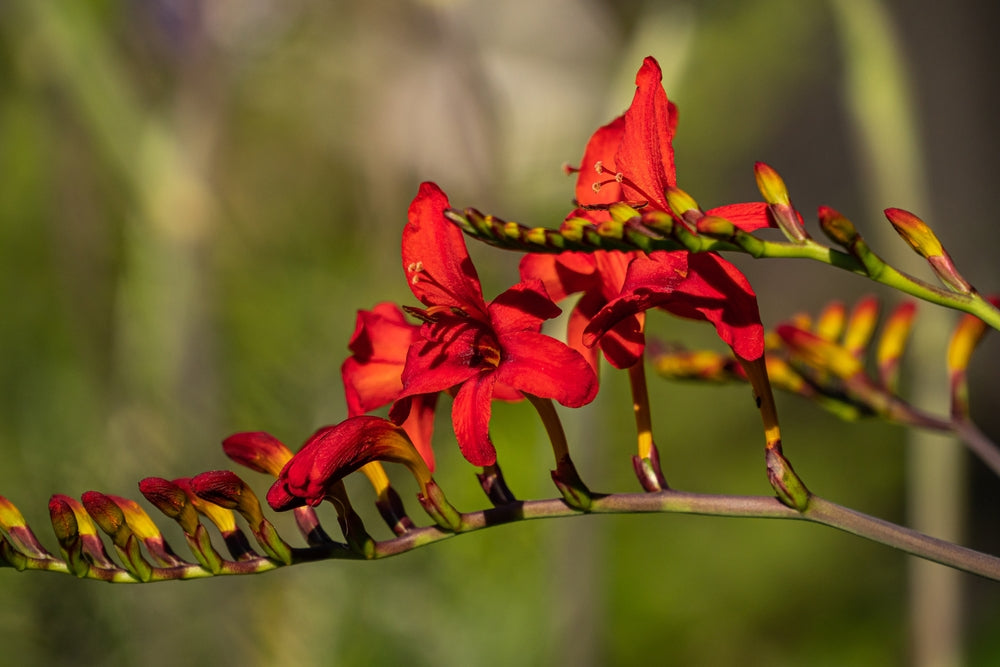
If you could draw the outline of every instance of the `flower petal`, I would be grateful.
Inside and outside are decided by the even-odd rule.
[[[616,166],[616,155],[624,135],[625,127],[625,116],[619,116],[593,133],[586,146],[576,185],[576,200],[582,206],[595,206],[606,205],[622,200],[622,186],[613,180],[613,176],[619,170]],[[595,184],[610,180],[606,183],[595,188]],[[596,170],[597,164],[601,165],[601,173]]]
[[[481,334],[481,327],[466,326],[459,330],[450,332],[454,334],[442,341],[427,340],[415,345],[410,349],[401,377],[403,384],[403,389],[398,398],[447,390],[465,381],[480,370],[478,366],[470,364],[476,338]]]
[[[306,504],[317,505],[326,497],[328,489],[335,483],[366,464],[377,460],[401,463],[407,466],[422,483],[430,479],[425,463],[400,427],[387,420],[372,416],[351,417],[337,425],[320,428],[285,466],[267,494],[267,501],[274,510],[282,511]]]
[[[576,292],[586,291],[596,284],[598,278],[594,275],[596,266],[594,253],[572,252],[564,252],[557,255],[551,254],[528,254],[523,257],[519,266],[521,280],[541,280],[548,294],[553,301],[558,302]]]
[[[706,216],[714,216],[723,218],[730,221],[739,229],[746,232],[751,232],[759,229],[773,226],[768,214],[769,205],[765,202],[749,202],[727,205],[711,209],[706,212]]]
[[[419,337],[419,327],[408,322],[399,307],[391,303],[385,302],[377,305],[370,311],[358,311],[355,330],[348,347],[354,354],[342,364],[341,370],[349,416],[360,415],[388,404],[395,400],[403,389],[401,374],[408,351]]]
[[[677,122],[677,109],[668,99],[662,85],[662,72],[656,60],[651,57],[646,57],[636,77],[637,90],[630,106],[624,115],[624,132],[614,160],[618,171],[625,175],[639,190],[626,185],[622,188],[627,199],[646,200],[660,210],[669,211],[664,192],[667,187],[676,185],[676,175],[672,142]]]
[[[402,425],[431,472],[435,470],[435,458],[432,445],[435,409],[439,393],[415,395],[410,399],[411,403],[408,415]]]
[[[630,267],[622,295],[608,304],[591,322],[584,334],[585,343],[592,344],[618,322],[629,316],[658,306],[678,316],[709,321],[715,325],[718,335],[742,358],[753,360],[763,356],[763,332],[755,295],[746,278],[735,266],[713,253],[689,254],[685,251],[651,253],[649,257],[638,257]]]
[[[543,322],[561,314],[561,309],[552,302],[540,280],[528,280],[512,287],[496,297],[488,306],[488,312],[492,327],[499,338],[507,332],[522,331],[539,331]]]
[[[675,314],[696,319],[705,319],[714,324],[721,339],[729,345],[738,356],[748,360],[755,360],[764,355],[764,332],[755,294],[747,279],[738,268],[715,253],[700,253],[689,256],[689,273],[679,290],[684,296],[664,305],[666,309]]]
[[[417,195],[410,205],[407,224],[404,228],[402,244],[402,264],[412,292],[426,306],[445,306],[460,309],[470,314],[485,315],[485,305],[478,276],[469,256],[462,232],[442,215],[450,206],[447,196],[434,184],[426,182],[421,184]]]
[[[497,370],[497,381],[538,397],[554,399],[568,407],[579,407],[588,403],[596,396],[598,385],[595,371],[581,354],[560,341],[543,334],[528,332],[515,332],[500,340],[505,354],[503,360]]]
[[[453,427],[462,454],[472,464],[478,466],[493,465],[496,461],[496,452],[489,436],[489,424],[494,386],[497,380],[497,373],[486,371],[480,373],[469,379],[461,386],[454,399],[452,410]]]

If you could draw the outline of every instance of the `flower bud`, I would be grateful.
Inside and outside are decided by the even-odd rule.
[[[4,497],[0,495],[0,536],[6,535],[8,541],[15,550],[28,558],[37,559],[46,559],[51,558],[51,554],[41,545],[27,524],[25,519],[16,506]]]
[[[291,450],[275,437],[265,432],[244,432],[231,435],[223,441],[223,448],[228,457],[237,462],[256,471],[277,477],[284,466],[292,456]]]
[[[402,428],[385,419],[372,416],[350,417],[336,426],[326,427],[316,432],[282,470],[278,479],[268,492],[267,499],[272,508],[281,511],[307,504],[314,506],[322,502],[330,485],[372,461],[385,461],[403,464],[411,471],[424,493],[426,484],[432,479],[428,467]]]
[[[235,474],[229,471],[212,471],[200,474],[191,479],[191,487],[198,496],[219,506],[239,512],[249,524],[252,533],[269,557],[287,564],[292,563],[292,554],[290,546],[282,540],[273,527],[263,516],[260,504],[256,496],[246,483]]]
[[[878,322],[879,308],[879,303],[877,298],[873,296],[867,296],[858,301],[852,310],[843,335],[843,346],[856,357],[860,357],[870,341]]]
[[[112,498],[96,491],[87,491],[81,497],[84,507],[100,528],[110,537],[125,568],[137,579],[144,582],[150,581],[153,573],[153,567],[144,557],[141,552],[139,540],[129,526],[125,514]]]
[[[854,225],[845,217],[835,210],[829,207],[821,206],[819,209],[819,223],[822,230],[833,242],[850,250],[854,244],[860,237]]]
[[[777,332],[789,349],[792,354],[800,359],[809,366],[821,370],[825,370],[842,379],[847,379],[864,372],[862,363],[844,348],[811,332],[805,331],[789,325],[782,325],[777,328]]]
[[[884,322],[882,334],[878,342],[876,353],[876,361],[880,380],[883,387],[890,392],[894,391],[898,381],[899,362],[908,340],[916,310],[916,303],[907,301],[897,306]]]
[[[955,292],[967,294],[972,293],[972,287],[958,272],[949,256],[934,233],[925,222],[915,215],[902,209],[890,208],[883,211],[896,231],[918,254],[927,259],[931,267],[943,283]]]
[[[845,305],[842,301],[836,300],[829,303],[818,316],[815,326],[814,332],[822,339],[833,342],[837,341],[840,337],[844,330],[846,322],[846,309]]]
[[[952,416],[957,419],[967,419],[969,409],[968,398],[967,369],[974,351],[989,328],[981,319],[971,314],[966,314],[960,319],[953,332],[947,351],[947,364],[950,380],[952,399]],[[989,300],[996,306],[1000,302],[1000,297],[993,297]]]
[[[780,175],[771,167],[766,163],[758,161],[754,164],[755,177],[758,188],[765,201],[769,204],[775,204],[790,205],[790,200],[786,186]]]
[[[668,187],[665,193],[669,207],[674,216],[684,221],[693,226],[704,215],[698,203],[689,194],[677,187]]]

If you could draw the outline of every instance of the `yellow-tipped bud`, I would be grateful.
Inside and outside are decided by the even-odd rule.
[[[897,383],[898,378],[899,360],[906,346],[916,312],[916,304],[912,302],[904,302],[894,309],[884,323],[882,334],[878,342],[876,353],[876,359],[881,382],[886,389],[893,390]]]
[[[973,352],[988,329],[987,325],[979,318],[970,314],[966,314],[960,320],[954,330],[947,351],[947,365],[949,373],[953,374],[966,371]]]
[[[870,341],[877,324],[879,312],[879,303],[877,298],[873,296],[867,296],[857,302],[850,315],[843,336],[843,346],[856,357],[862,356],[863,351]]]
[[[838,345],[822,338],[816,334],[787,325],[778,326],[777,331],[793,355],[815,369],[825,370],[842,379],[847,379],[864,372],[862,363],[845,349]]]
[[[817,319],[814,331],[817,335],[825,340],[833,342],[839,339],[845,328],[846,320],[846,309],[845,304],[841,301],[833,301],[826,306],[820,314]]]
[[[859,237],[859,235],[854,225],[845,217],[835,210],[829,207],[821,206],[819,209],[819,224],[824,233],[834,242],[846,248],[850,249],[851,247]]]
[[[734,224],[730,221],[721,217],[708,215],[700,218],[696,224],[696,231],[701,234],[720,237],[732,237],[735,233],[736,229]]]
[[[931,267],[945,285],[957,292],[967,294],[972,291],[972,287],[958,272],[949,255],[928,225],[917,216],[905,210],[896,208],[887,208],[884,213],[896,231],[918,254],[927,259]]]
[[[770,204],[790,205],[790,198],[785,183],[779,174],[771,167],[763,162],[756,162],[754,166],[755,176],[758,188],[765,201]]]
[[[944,254],[944,250],[936,236],[926,223],[915,215],[905,210],[896,208],[886,208],[884,213],[896,231],[917,253],[926,258]]]
[[[679,218],[684,218],[694,211],[700,217],[701,213],[701,209],[696,201],[689,194],[677,187],[669,187],[666,191],[667,202],[673,214]]]

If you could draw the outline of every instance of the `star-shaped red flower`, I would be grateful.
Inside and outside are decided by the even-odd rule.
[[[423,183],[411,206],[402,244],[403,265],[413,294],[427,307],[417,314],[426,321],[421,329],[421,339],[410,348],[402,374],[403,390],[398,399],[447,390],[456,391],[452,411],[454,429],[463,456],[475,465],[493,465],[497,454],[488,434],[492,399],[516,400],[524,394],[553,399],[568,407],[578,407],[591,401],[597,393],[597,379],[590,365],[579,353],[563,343],[540,332],[542,322],[560,313],[539,280],[524,281],[502,293],[489,304],[484,300],[478,276],[470,258],[461,232],[442,215],[450,207],[447,197],[435,184]],[[400,409],[405,410],[405,403],[398,400],[391,415],[398,422]]]

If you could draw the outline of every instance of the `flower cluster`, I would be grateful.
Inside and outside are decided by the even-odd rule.
[[[520,519],[588,512],[679,512],[806,519],[832,526],[1000,581],[1000,559],[966,550],[833,504],[809,492],[784,455],[771,385],[807,398],[849,418],[871,415],[908,426],[952,433],[999,475],[1000,449],[975,426],[970,415],[967,376],[972,353],[988,328],[1000,329],[1000,298],[984,298],[964,277],[929,226],[911,212],[891,207],[884,213],[898,234],[927,262],[941,286],[934,286],[897,270],[875,253],[850,221],[831,207],[819,207],[818,226],[834,245],[825,245],[809,235],[778,172],[760,161],[753,168],[763,201],[734,203],[704,210],[677,183],[673,144],[679,114],[664,92],[658,62],[646,57],[637,73],[635,96],[626,111],[591,135],[578,167],[573,205],[557,229],[530,228],[469,209],[456,210],[440,187],[430,181],[419,186],[402,233],[401,269],[414,301],[406,305],[384,302],[359,312],[342,373],[348,417],[314,432],[296,454],[270,433],[238,432],[222,442],[226,454],[237,463],[276,478],[265,497],[271,509],[291,512],[308,547],[290,547],[264,515],[261,502],[247,483],[228,470],[169,480],[150,476],[138,484],[143,497],[180,527],[196,563],[177,556],[143,508],[129,499],[88,490],[79,500],[60,494],[51,497],[49,511],[62,559],[44,549],[15,505],[0,495],[0,566],[63,572],[104,581],[141,582],[258,572],[319,558],[381,558],[463,532]],[[717,253],[725,249],[762,257],[808,257],[863,275],[917,298],[965,311],[946,352],[952,410],[945,418],[917,408],[898,395],[899,362],[916,310],[910,301],[892,310],[877,337],[879,302],[862,299],[850,313],[837,301],[814,319],[800,314],[766,335],[754,292],[744,274]],[[654,438],[645,371],[647,359],[660,376],[717,382],[736,379],[749,382],[763,422],[766,471],[776,498],[685,493],[669,488]],[[596,399],[603,365],[628,374],[636,428],[633,467],[645,494],[592,493],[575,468],[556,404],[576,409]],[[556,461],[551,477],[562,498],[521,502],[509,489],[498,461],[511,445],[492,441],[490,426],[494,400],[527,403],[539,414]],[[434,479],[433,432],[436,408],[449,402],[454,438],[464,459],[474,466],[492,508],[466,514],[454,509]],[[652,310],[710,324],[731,352],[681,349],[646,340],[647,313]],[[466,236],[521,253],[518,282],[487,301],[466,245]],[[376,542],[351,504],[345,478],[356,471],[366,476],[374,489],[377,509],[395,537]],[[420,527],[409,517],[384,464],[403,465],[418,483],[418,500],[434,524]],[[345,543],[329,538],[314,508],[326,500],[334,506]],[[572,295],[564,339],[542,330]],[[208,533],[213,525],[228,546],[229,558],[216,550]],[[774,242],[754,233],[770,226],[786,240]],[[98,531],[110,538],[118,563],[109,555]],[[254,542],[236,525],[237,514],[248,526]]]
[[[525,255],[520,264],[520,282],[487,301],[447,195],[434,183],[423,183],[411,204],[402,236],[402,268],[408,286],[419,306],[382,303],[359,313],[342,373],[349,416],[343,424],[318,431],[280,471],[267,500],[277,510],[344,496],[339,480],[357,468],[366,472],[386,507],[391,489],[380,462],[405,462],[419,481],[423,505],[438,508],[427,493],[435,463],[432,441],[434,414],[442,392],[450,397],[452,426],[459,449],[467,462],[483,468],[481,480],[496,505],[514,499],[503,483],[490,428],[493,401],[527,401],[536,409],[549,434],[555,458],[554,480],[569,505],[586,510],[590,493],[575,470],[553,401],[570,408],[584,406],[597,396],[600,352],[613,368],[629,370],[635,402],[638,437],[637,473],[646,490],[666,488],[653,439],[643,371],[646,311],[657,308],[677,316],[709,322],[758,384],[753,386],[764,411],[769,447],[780,455],[777,427],[763,366],[764,332],[753,290],[740,270],[714,252],[616,250]],[[577,175],[574,205],[562,227],[579,231],[626,224],[638,214],[697,234],[701,228],[722,222],[747,233],[773,224],[767,201],[734,204],[703,211],[678,187],[672,144],[679,114],[662,87],[660,66],[649,56],[636,74],[636,93],[626,112],[597,130],[586,145],[580,166],[569,169]],[[543,323],[561,313],[556,303],[581,292],[570,313],[565,342],[542,332]],[[388,420],[364,415],[388,405]]]

